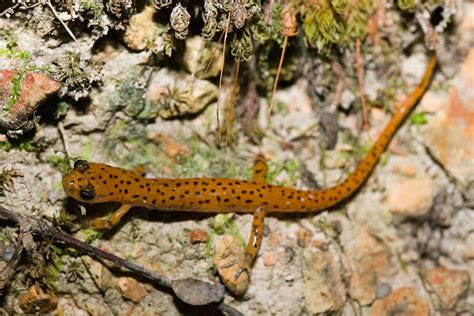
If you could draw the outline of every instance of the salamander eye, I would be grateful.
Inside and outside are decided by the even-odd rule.
[[[89,163],[85,160],[76,160],[74,164],[74,169],[77,170],[82,173],[88,169],[89,169]]]
[[[80,190],[80,197],[84,200],[90,200],[94,198],[96,196],[95,191],[93,187],[85,187]]]

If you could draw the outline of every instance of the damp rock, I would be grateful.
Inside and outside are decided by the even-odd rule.
[[[204,41],[201,36],[195,36],[186,40],[183,58],[183,65],[188,72],[200,79],[204,79],[216,77],[221,71],[224,61],[222,50],[222,45],[211,42]]]
[[[213,262],[221,279],[227,288],[233,293],[237,295],[242,295],[246,293],[249,285],[249,272],[245,271],[238,273],[241,268],[241,264],[244,259],[244,248],[231,236],[226,236],[216,241],[214,249]]]
[[[423,280],[428,290],[436,295],[440,303],[440,309],[443,311],[453,310],[461,297],[466,296],[470,286],[470,280],[469,273],[462,271],[451,270],[440,267],[423,271],[422,272]]]
[[[434,198],[438,190],[433,180],[429,178],[415,178],[411,179],[407,179],[399,182],[392,188],[388,194],[388,202],[390,211],[395,215],[410,218],[419,218],[427,215],[433,203]]]
[[[28,291],[19,295],[18,300],[21,308],[25,313],[32,314],[45,314],[53,311],[56,307],[58,303],[58,300],[54,293],[41,289],[38,285],[34,285],[28,289]]]
[[[23,125],[25,120],[30,116],[47,97],[58,92],[61,87],[60,83],[41,73],[35,72],[29,72],[23,73],[13,70],[4,70],[0,72],[0,103],[3,107],[0,112],[0,118],[6,122],[5,125],[8,125],[15,129],[14,127]]]
[[[369,305],[376,297],[379,284],[394,274],[394,268],[390,261],[390,254],[386,246],[377,238],[372,234],[367,226],[363,226],[353,230],[345,230],[341,236],[344,241],[345,248],[344,252],[346,253],[351,272],[349,291],[352,298],[360,302],[361,305]]]
[[[172,287],[175,293],[180,299],[189,304],[195,306],[200,306],[220,302],[224,297],[224,287],[220,284],[215,285],[210,283],[197,280],[189,278],[185,279],[181,279],[172,281]]]
[[[466,189],[472,181],[474,183],[474,163],[468,163],[474,156],[474,97],[471,95],[474,88],[474,76],[472,73],[474,62],[474,49],[471,49],[468,54],[460,71],[460,73],[445,102],[442,110],[437,112],[435,118],[431,120],[424,134],[424,141],[431,153],[449,174],[461,185],[462,189]]]
[[[375,301],[372,307],[370,315],[375,316],[386,316],[399,314],[400,315],[408,315],[427,316],[430,314],[429,311],[428,303],[424,300],[418,297],[414,288],[400,288],[384,298],[379,300]]]
[[[305,305],[310,315],[321,314],[336,314],[343,308],[346,295],[345,285],[341,277],[342,273],[341,267],[334,259],[333,255],[329,252],[319,252],[313,253],[308,249],[303,252],[302,266],[304,279],[304,289]]]
[[[154,14],[156,10],[152,6],[148,5],[141,12],[134,15],[130,18],[129,24],[126,29],[123,39],[128,48],[137,51],[141,51],[148,48],[152,48],[154,42],[156,38],[160,32],[160,24],[156,23],[153,19]]]
[[[117,284],[120,289],[123,296],[124,297],[136,303],[140,302],[147,294],[145,287],[134,279],[129,277],[122,277],[118,279]]]
[[[218,92],[217,86],[208,81],[195,78],[191,75],[178,75],[163,69],[154,75],[150,82],[150,85],[146,96],[147,100],[156,105],[159,116],[165,119],[168,119],[197,114],[213,101],[217,100]]]

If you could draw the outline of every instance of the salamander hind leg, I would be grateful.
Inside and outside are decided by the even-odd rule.
[[[111,216],[103,218],[98,218],[90,222],[90,226],[96,229],[108,229],[116,225],[120,220],[128,211],[131,207],[131,205],[126,204],[122,204],[118,210],[114,212]]]
[[[264,156],[262,154],[258,154],[260,155],[257,155],[254,161],[253,174],[253,180],[257,182],[266,182],[267,171],[268,169]]]
[[[253,217],[249,239],[246,246],[244,259],[240,268],[235,275],[235,279],[238,279],[241,273],[245,272],[249,273],[253,262],[258,254],[261,244],[263,237],[265,210],[260,207],[254,212]]]

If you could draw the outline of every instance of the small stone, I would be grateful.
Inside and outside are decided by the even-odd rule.
[[[183,57],[183,65],[188,72],[200,79],[206,79],[215,77],[220,74],[224,60],[222,53],[222,46],[213,42],[205,42],[201,36],[195,36],[186,40],[185,45],[185,49]]]
[[[379,284],[379,285],[377,288],[376,295],[377,299],[383,298],[389,295],[392,291],[390,284],[383,282]]]
[[[275,252],[269,251],[270,252],[265,252],[263,255],[263,262],[265,266],[273,266],[275,265],[277,261],[277,256]]]
[[[447,100],[442,110],[437,112],[435,118],[431,120],[424,134],[424,142],[431,152],[448,173],[460,183],[463,188],[467,187],[469,183],[474,182],[474,164],[472,160],[474,156],[474,96],[471,94],[474,89],[474,75],[472,75],[472,65],[474,65],[474,47],[469,52],[455,84],[451,89]]]
[[[167,135],[161,133],[160,138],[160,139],[163,145],[163,149],[168,156],[172,158],[175,158],[179,156],[185,156],[189,154],[190,152],[189,148],[179,143],[171,137]]]
[[[121,291],[123,296],[128,299],[136,303],[140,302],[147,294],[148,293],[143,285],[135,280],[135,279],[128,277],[122,277],[118,279],[117,284]]]
[[[422,272],[423,279],[428,289],[436,295],[440,301],[442,310],[453,310],[460,298],[466,295],[470,285],[470,278],[468,272],[462,271],[449,270],[441,267],[427,270]]]
[[[156,10],[152,6],[148,5],[141,12],[130,17],[129,24],[124,34],[124,41],[128,48],[137,51],[143,50],[147,48],[151,48],[158,34],[159,29],[158,24],[154,21],[153,17]]]
[[[297,242],[298,246],[305,248],[309,245],[310,241],[311,243],[312,234],[309,230],[305,229],[302,228],[297,231]]]
[[[199,229],[195,229],[188,232],[187,235],[190,240],[191,243],[193,244],[200,243],[204,243],[208,241],[209,237],[208,233],[203,230]]]
[[[428,304],[423,300],[417,297],[414,288],[400,288],[381,300],[376,300],[372,306],[371,315],[376,316],[388,316],[392,315],[409,316],[429,316],[429,311]]]
[[[309,249],[305,249],[303,253],[302,268],[304,280],[304,294],[306,307],[310,315],[321,314],[337,314],[343,308],[346,295],[345,286],[341,277],[343,273],[339,264],[334,260],[333,255],[329,252],[320,252],[312,253]]]
[[[352,273],[350,279],[350,284],[349,289],[351,297],[356,300],[362,305],[368,305],[376,298],[377,290],[380,283],[392,276],[394,270],[390,260],[390,254],[385,245],[371,233],[368,227],[363,226],[354,231],[344,232],[343,238],[345,241],[345,252],[348,257],[348,262]]]
[[[231,292],[237,295],[241,295],[245,294],[248,288],[250,278],[249,271],[243,271],[239,274],[241,270],[245,255],[243,247],[237,243],[233,236],[225,236],[217,240],[215,244],[215,251],[213,257],[213,262],[222,281]]]
[[[281,233],[277,232],[269,234],[271,235],[267,239],[267,241],[270,246],[276,246],[280,244],[282,239],[282,237]]]
[[[18,77],[18,72],[13,70],[4,70],[0,72],[0,104],[6,105],[11,96],[11,91],[15,81],[21,85],[17,100],[11,106],[9,118],[4,120],[13,125],[20,123],[33,113],[41,103],[43,101],[49,96],[59,91],[61,84],[57,81],[53,80],[44,74],[36,72],[26,72],[22,81],[20,82]]]
[[[420,179],[415,178],[402,181],[395,185],[392,190],[388,194],[388,202],[390,211],[394,214],[405,217],[416,218],[422,217],[427,215],[432,205],[435,194],[436,196],[437,190],[434,181],[429,178]]]
[[[57,297],[51,292],[46,292],[41,289],[38,285],[34,285],[25,293],[19,295],[18,299],[20,307],[25,313],[32,314],[45,314],[53,311],[56,307],[58,303]]]
[[[218,91],[217,86],[209,81],[198,79],[190,75],[180,75],[164,70],[156,73],[150,81],[149,88],[146,95],[147,100],[158,107],[158,115],[165,119],[175,118],[195,114],[201,111],[208,105],[217,99]],[[167,80],[163,80],[164,75],[168,76]]]
[[[417,173],[416,169],[413,165],[409,164],[404,164],[400,165],[397,165],[393,167],[392,171],[396,173],[399,173],[407,177],[415,177]]]

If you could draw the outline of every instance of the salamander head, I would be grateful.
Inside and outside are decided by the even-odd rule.
[[[67,172],[67,174],[63,177],[62,182],[63,187],[67,195],[79,201],[87,203],[97,203],[108,202],[117,200],[117,196],[113,190],[117,176],[114,177],[114,170],[116,168],[103,164],[90,163],[84,160],[77,160],[74,164],[74,168]]]

